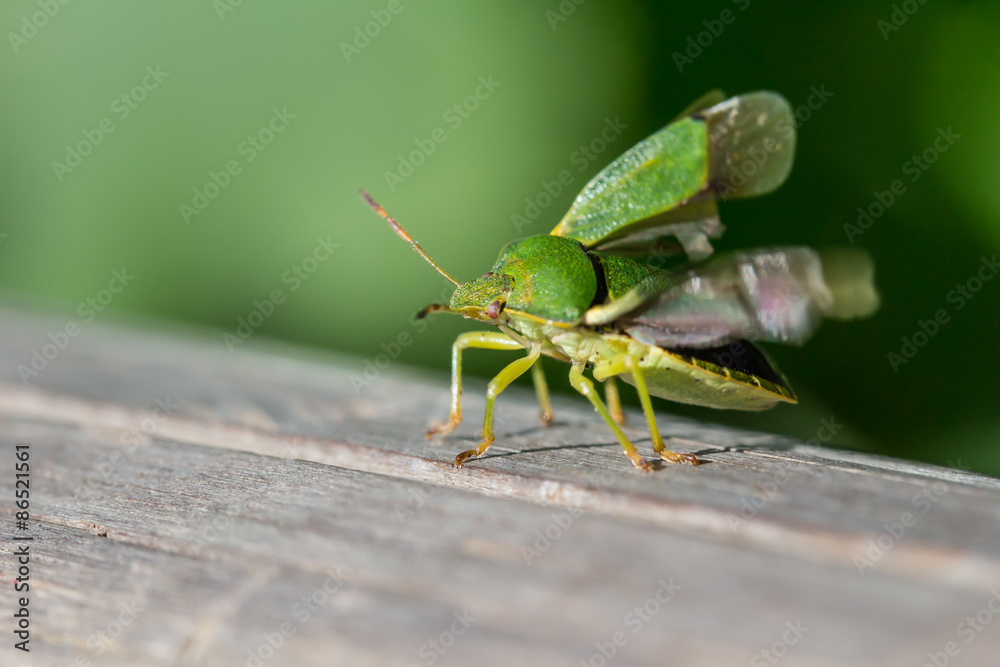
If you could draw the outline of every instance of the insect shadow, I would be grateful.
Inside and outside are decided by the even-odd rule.
[[[702,449],[690,452],[699,457],[700,466],[714,464],[713,460],[702,457],[725,452],[747,451],[757,449],[790,449],[795,442],[776,444],[740,444],[729,446],[713,446],[681,438],[670,438],[668,435],[667,439],[678,440],[688,444],[701,445]],[[507,451],[498,451],[480,456],[480,460],[554,451],[596,449],[614,447],[618,443],[610,442],[563,444],[511,449]],[[579,424],[561,421],[554,421],[546,426],[540,425],[526,428],[506,434],[507,438],[523,437],[561,427],[579,426]],[[655,457],[650,457],[648,462],[653,469],[657,470],[674,465]],[[652,438],[635,439],[635,442],[652,444]]]
[[[738,443],[733,445],[719,446],[692,452],[697,456],[725,453],[735,453],[759,451],[792,451],[799,443],[790,439],[781,438],[779,439],[774,439],[768,442],[759,442]],[[679,439],[683,442],[690,442],[683,439]]]

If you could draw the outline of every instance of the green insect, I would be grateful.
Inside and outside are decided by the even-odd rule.
[[[713,257],[709,239],[721,236],[716,200],[761,195],[781,186],[791,168],[795,143],[795,122],[787,100],[773,92],[755,92],[727,99],[715,90],[691,105],[673,122],[625,152],[589,182],[551,234],[530,237],[507,244],[489,273],[461,284],[436,264],[396,221],[363,190],[361,195],[419,254],[456,287],[448,305],[432,304],[419,313],[450,312],[496,327],[498,331],[462,333],[453,345],[450,419],[446,424],[428,431],[427,436],[450,433],[461,421],[461,362],[464,349],[527,350],[527,355],[508,365],[489,383],[481,443],[455,457],[455,465],[485,453],[494,440],[493,413],[495,399],[512,381],[531,369],[545,424],[552,420],[551,404],[539,359],[543,354],[570,363],[570,384],[594,405],[636,468],[651,469],[620,428],[624,420],[615,377],[635,386],[657,455],[666,461],[698,464],[696,456],[668,451],[657,428],[650,396],[715,408],[765,410],[780,402],[797,403],[790,385],[754,342],[803,343],[823,316],[845,319],[869,315],[879,306],[870,259],[859,251],[837,251],[821,254],[800,246],[729,253]],[[584,372],[589,368],[606,389],[607,407]]]

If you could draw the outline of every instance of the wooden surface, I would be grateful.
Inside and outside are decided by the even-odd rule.
[[[0,609],[9,622],[13,605],[13,445],[32,444],[32,653],[17,652],[6,626],[0,651],[1,665],[746,665],[925,665],[997,665],[1000,652],[1000,481],[982,475],[798,444],[787,439],[670,418],[668,403],[658,403],[661,432],[678,437],[672,448],[702,456],[703,466],[663,466],[650,475],[634,470],[584,400],[556,400],[556,424],[542,429],[532,394],[514,389],[500,397],[498,439],[489,457],[456,470],[448,462],[473,441],[483,409],[483,381],[466,383],[466,423],[440,444],[423,440],[424,427],[448,414],[447,378],[392,366],[359,395],[349,381],[363,363],[248,342],[231,355],[219,336],[191,336],[90,325],[26,386],[16,371],[64,320],[0,309],[0,506],[3,510]],[[651,449],[638,415],[630,415],[629,433],[643,452]],[[169,406],[171,415],[155,419],[157,405]]]

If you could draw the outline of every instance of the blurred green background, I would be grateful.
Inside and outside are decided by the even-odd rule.
[[[9,1],[0,6],[7,44],[0,51],[0,285],[8,302],[28,299],[76,318],[78,303],[99,293],[122,266],[136,278],[94,318],[110,322],[129,313],[213,326],[219,341],[276,288],[287,296],[254,334],[353,354],[359,369],[404,331],[414,336],[401,361],[447,372],[450,341],[469,324],[442,316],[419,332],[409,319],[418,308],[440,298],[444,282],[362,204],[356,190],[367,187],[448,271],[464,280],[488,271],[502,245],[515,237],[548,232],[592,174],[712,87],[734,94],[764,88],[779,91],[798,108],[818,89],[832,94],[802,117],[795,167],[786,185],[771,196],[722,204],[722,219],[729,230],[717,249],[787,244],[844,245],[846,228],[899,178],[906,189],[854,243],[874,255],[883,306],[875,318],[859,323],[827,323],[805,348],[768,348],[801,396],[802,404],[761,414],[719,412],[658,403],[659,409],[812,439],[826,417],[845,425],[831,444],[1000,474],[997,337],[1000,279],[987,282],[959,307],[952,290],[968,281],[1000,247],[1000,23],[995,2],[876,2],[808,3],[716,0],[712,2],[421,2],[415,1],[257,3],[228,0],[176,3]],[[911,360],[894,370],[888,359],[940,308],[950,317]],[[512,220],[565,169],[573,183],[529,225],[517,230]],[[592,160],[576,151],[599,136],[608,118],[625,124],[624,132]],[[510,356],[475,351],[466,357],[468,373],[489,377]],[[925,171],[908,168],[947,129],[960,136]],[[326,237],[336,247],[325,262],[303,263]],[[549,362],[548,376],[565,391],[564,369]],[[423,144],[412,174],[399,163]],[[482,391],[483,381],[469,381],[466,391]]]

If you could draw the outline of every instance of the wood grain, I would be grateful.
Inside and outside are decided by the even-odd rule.
[[[651,475],[634,470],[584,401],[556,400],[556,424],[542,429],[532,395],[512,388],[499,399],[498,441],[487,457],[457,470],[448,462],[474,438],[484,402],[470,381],[464,405],[468,422],[441,443],[423,440],[426,424],[447,414],[447,379],[392,366],[359,395],[350,379],[364,370],[361,361],[271,345],[252,339],[231,355],[218,335],[91,325],[26,385],[16,370],[65,323],[49,316],[2,309],[0,316],[0,425],[3,540],[0,576],[13,579],[13,444],[32,444],[32,652],[15,651],[9,633],[0,646],[1,665],[551,665],[774,664],[761,651],[785,665],[922,665],[954,641],[950,665],[993,665],[1000,639],[1000,605],[1000,480],[970,473],[805,445],[783,438],[658,415],[661,431],[676,437],[671,447],[703,457],[703,466],[661,466]],[[635,414],[627,432],[644,451],[652,448]],[[0,586],[0,610],[14,609],[14,590]],[[979,613],[979,631],[959,626]]]

